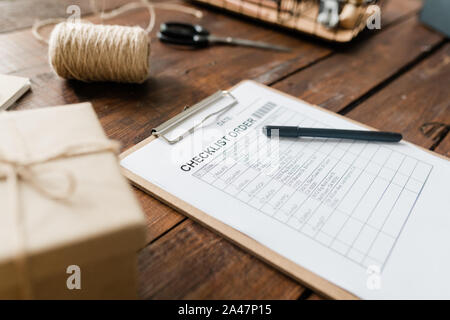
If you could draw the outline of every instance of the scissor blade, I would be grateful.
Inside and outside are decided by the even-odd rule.
[[[211,35],[208,39],[210,43],[222,43],[234,45],[253,47],[258,48],[272,50],[287,52],[291,52],[291,49],[287,47],[276,45],[270,43],[258,41],[229,37],[219,37]]]

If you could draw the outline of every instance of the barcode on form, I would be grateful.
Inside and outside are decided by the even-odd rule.
[[[262,118],[263,117],[272,110],[276,107],[276,104],[272,102],[268,102],[265,104],[252,114],[252,116],[258,119]]]

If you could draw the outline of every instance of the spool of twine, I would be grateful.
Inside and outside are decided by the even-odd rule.
[[[107,13],[101,12],[100,19],[111,19],[132,10],[143,8],[149,9],[150,20],[147,28],[113,25],[93,24],[88,22],[74,21],[66,21],[62,18],[53,18],[36,22],[32,28],[32,33],[36,39],[49,45],[49,61],[52,68],[59,76],[68,79],[75,79],[87,82],[98,81],[108,81],[128,83],[142,83],[150,76],[150,44],[149,33],[153,30],[155,23],[155,15],[154,8],[177,11],[193,15],[198,18],[202,18],[202,12],[176,3],[152,3],[147,0],[142,0],[138,2],[131,2],[124,5]],[[48,42],[39,32],[40,28],[47,25],[58,23],[54,28]],[[92,11],[97,12],[95,1],[91,0]]]
[[[75,79],[88,82],[93,81],[110,81],[126,83],[142,83],[150,76],[150,41],[147,33],[143,28],[112,25],[100,25],[78,22],[63,22],[56,25],[51,34],[49,41],[49,56],[50,64],[56,73],[60,76],[67,79]]]

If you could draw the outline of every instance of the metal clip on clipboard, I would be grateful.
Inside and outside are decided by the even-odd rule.
[[[216,115],[220,115],[226,112],[238,103],[237,99],[228,91],[220,90],[196,104],[190,107],[186,106],[182,112],[174,117],[165,122],[156,128],[152,129],[152,135],[160,137],[170,144],[174,144],[178,142],[188,135],[192,133],[207,120],[212,117]],[[176,138],[171,140],[165,136],[166,133],[177,126],[181,123],[195,114],[206,108],[226,97],[231,97],[233,101],[229,104],[219,110],[208,115],[199,123],[195,125],[188,130],[184,133]]]

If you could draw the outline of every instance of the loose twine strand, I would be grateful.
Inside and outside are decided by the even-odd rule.
[[[150,14],[149,23],[145,30],[149,34],[154,28],[156,20],[155,8],[166,10],[177,11],[192,15],[199,19],[203,17],[202,11],[178,4],[174,3],[152,3],[147,0],[141,0],[141,2],[132,2],[107,12],[101,11],[100,14],[100,18],[102,21],[114,18],[130,11],[143,8],[147,8]],[[40,34],[40,29],[46,26],[66,21],[66,18],[50,18],[43,20],[37,20],[33,25],[31,30],[34,37],[38,40],[48,45],[49,41]],[[96,3],[96,0],[90,0],[90,5],[95,15],[99,13]]]
[[[199,18],[203,16],[201,11],[178,4],[170,3],[152,3],[147,0],[143,1],[128,3],[118,8],[105,13],[102,9],[100,16],[101,20],[110,19],[136,9],[146,8],[149,12],[149,22],[147,28],[111,25],[95,24],[86,21],[70,22],[62,18],[54,18],[35,22],[32,28],[32,33],[36,39],[49,45],[49,62],[54,71],[60,76],[67,79],[75,79],[87,82],[96,81],[109,81],[133,83],[142,83],[150,76],[150,41],[148,35],[154,28],[156,20],[155,8],[182,12]],[[40,33],[40,28],[52,24],[56,24],[48,41]],[[95,0],[91,0],[91,6],[94,13],[99,13],[95,4]]]

